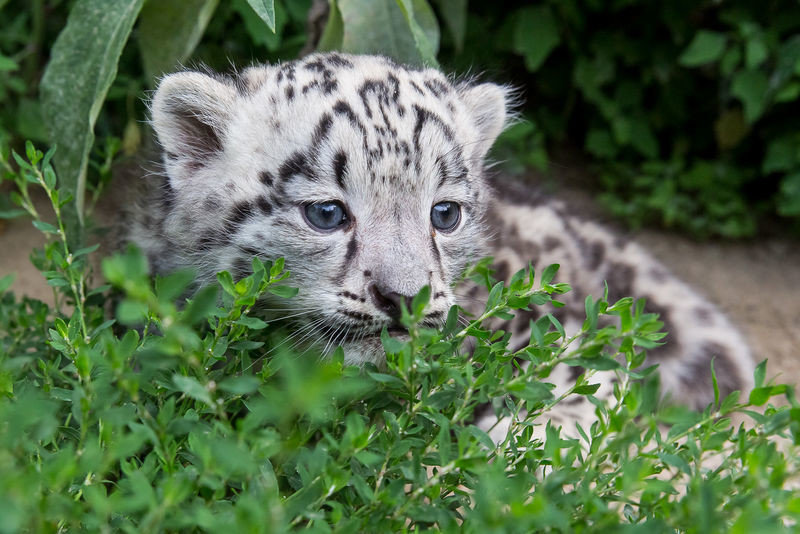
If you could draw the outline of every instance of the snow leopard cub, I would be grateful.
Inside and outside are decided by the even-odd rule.
[[[283,64],[251,67],[233,78],[186,71],[164,77],[152,101],[152,122],[163,153],[163,177],[146,179],[147,194],[139,199],[129,237],[144,250],[155,273],[194,266],[201,282],[210,282],[220,269],[246,275],[252,255],[265,259],[284,257],[299,295],[285,304],[298,329],[304,328],[328,349],[342,344],[348,363],[383,362],[384,355],[378,335],[383,327],[394,328],[401,300],[429,284],[432,296],[425,322],[440,325],[453,303],[472,308],[472,299],[460,303],[452,286],[468,262],[493,254],[501,278],[532,262],[538,271],[556,261],[562,265],[560,278],[574,285],[566,309],[578,315],[561,317],[567,327],[581,324],[584,296],[601,294],[606,279],[612,296],[646,296],[649,310],[660,312],[669,332],[669,343],[649,356],[661,365],[662,385],[676,398],[698,407],[711,400],[709,361],[713,356],[723,391],[745,387],[753,366],[744,340],[715,307],[693,293],[635,244],[623,241],[601,227],[571,214],[566,206],[519,192],[495,192],[484,175],[484,157],[508,120],[507,89],[491,83],[455,82],[436,70],[409,68],[382,57],[327,53]],[[534,311],[503,328],[513,333],[512,345],[528,342],[527,324]],[[566,406],[555,417],[582,419],[594,410],[588,403]],[[563,385],[574,379],[567,370],[552,379]]]

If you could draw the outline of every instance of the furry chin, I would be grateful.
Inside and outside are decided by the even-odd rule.
[[[351,365],[362,366],[369,362],[380,368],[386,368],[386,354],[381,341],[379,334],[359,340],[356,342],[346,342],[341,345],[344,351],[344,361],[345,365]],[[401,341],[407,341],[410,337],[407,335],[395,335],[391,336]]]

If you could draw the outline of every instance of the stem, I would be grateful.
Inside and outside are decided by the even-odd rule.
[[[34,169],[34,174],[39,184],[47,193],[56,216],[58,227],[58,235],[62,244],[65,260],[68,266],[72,265],[74,259],[70,251],[65,228],[61,212],[60,203],[54,199],[54,190],[49,187],[44,178],[42,171],[36,166]],[[81,270],[75,278],[73,271],[67,271],[70,286],[78,313],[83,338],[86,343],[90,341],[84,313],[85,299],[85,271]]]

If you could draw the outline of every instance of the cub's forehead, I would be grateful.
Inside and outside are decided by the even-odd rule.
[[[244,91],[256,99],[272,99],[287,106],[307,106],[311,103],[324,103],[344,99],[362,104],[369,115],[377,110],[373,107],[394,108],[402,113],[411,102],[423,103],[438,110],[447,110],[446,116],[457,114],[456,89],[440,71],[432,69],[419,69],[395,63],[391,59],[379,56],[353,56],[336,53],[310,55],[304,59],[277,65],[266,65],[253,67],[242,73]]]
[[[278,174],[315,174],[315,167],[325,169],[316,174],[335,178],[344,186],[347,170],[359,170],[363,178],[375,183],[413,184],[428,177],[436,177],[440,184],[463,181],[470,169],[470,157],[464,146],[472,127],[457,89],[441,72],[430,69],[415,69],[397,64],[386,58],[373,56],[351,56],[333,53],[316,55],[280,65],[254,67],[242,73],[241,96],[247,100],[247,106],[240,106],[238,125],[232,128],[237,145],[251,145],[255,151],[262,152],[268,146]]]
[[[253,67],[242,74],[245,97],[250,102],[241,118],[243,122],[255,123],[254,118],[262,119],[262,127],[308,133],[317,129],[321,135],[327,134],[340,120],[350,125],[350,133],[365,140],[372,150],[383,150],[387,142],[394,144],[403,141],[410,146],[400,145],[400,150],[422,148],[421,141],[455,142],[470,126],[456,88],[441,72],[431,69],[417,69],[397,64],[387,58],[376,56],[353,56],[331,53],[313,55],[304,59],[279,65]],[[437,135],[425,134],[424,127],[434,125],[438,130]],[[324,139],[311,137],[308,142],[320,142]]]

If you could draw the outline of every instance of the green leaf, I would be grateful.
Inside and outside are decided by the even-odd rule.
[[[785,216],[796,216],[800,215],[800,172],[795,172],[784,177],[781,182],[780,187],[780,194],[778,200],[778,214]]]
[[[421,316],[423,312],[425,307],[428,303],[430,299],[430,293],[431,293],[429,285],[424,285],[420,290],[413,298],[411,305],[411,311],[414,315]]]
[[[117,63],[142,6],[144,0],[76,0],[70,12],[66,26],[59,35],[50,52],[50,60],[45,70],[40,86],[43,114],[47,119],[52,143],[59,147],[56,165],[62,186],[75,197],[74,207],[66,206],[65,219],[72,240],[78,240],[77,228],[82,224],[88,161],[94,138],[94,126],[108,90],[117,74]]]
[[[0,72],[9,72],[17,70],[19,66],[15,61],[7,57],[0,53]]]
[[[753,405],[758,406],[765,404],[770,397],[772,392],[772,387],[770,386],[755,387],[750,393],[749,398],[749,403]]]
[[[502,281],[495,284],[490,291],[485,308],[485,312],[490,310],[499,304],[501,298],[503,293],[504,285]]]
[[[396,354],[401,352],[405,346],[404,343],[390,336],[385,326],[381,332],[380,337],[385,351],[390,354]]]
[[[630,137],[629,142],[635,149],[648,158],[654,159],[658,156],[659,150],[658,142],[650,126],[645,119],[641,118],[632,120],[630,124]]]
[[[0,294],[4,293],[12,284],[16,276],[14,273],[3,276],[0,280]]]
[[[659,458],[666,464],[670,466],[678,468],[681,471],[687,474],[691,474],[691,468],[686,460],[677,455],[661,452],[657,453]]]
[[[766,376],[766,372],[767,358],[759,363],[756,367],[754,371],[754,386],[758,388],[759,387],[763,386]]]
[[[329,14],[327,22],[317,46],[317,50],[322,51],[327,51],[343,49],[344,29],[344,22],[336,0],[329,0]]]
[[[26,214],[27,212],[21,209],[11,209],[7,210],[0,210],[0,219],[10,219],[18,217]]]
[[[405,384],[397,377],[393,375],[386,374],[373,372],[367,372],[368,376],[380,383],[395,386],[400,388],[404,388]]]
[[[413,36],[416,47],[422,58],[423,63],[429,66],[438,67],[438,63],[436,57],[439,45],[439,31],[438,24],[431,8],[426,0],[396,0],[402,11],[411,32]]]
[[[244,326],[252,330],[258,330],[266,328],[267,323],[262,320],[258,318],[245,315],[243,315],[233,324],[239,324]]]
[[[534,7],[527,7],[517,11],[514,17],[515,21],[513,40],[514,51],[524,57],[526,68],[531,72],[536,72],[554,49],[560,42],[559,32],[557,22],[550,8],[546,6],[536,6]]]
[[[800,82],[796,81],[790,81],[775,94],[774,100],[776,103],[793,102],[800,97]]]
[[[459,326],[458,320],[459,316],[459,307],[454,305],[449,309],[445,325],[442,331],[442,335],[446,337],[454,333],[458,330]]]
[[[419,65],[431,60],[429,49],[424,53],[417,48],[417,39],[427,40],[434,53],[438,48],[438,27],[435,17],[426,2],[418,0],[338,0],[337,5],[343,21],[341,51],[359,54],[381,54],[389,56],[401,63]],[[424,35],[415,35],[411,29],[412,20],[416,22]],[[398,3],[403,2],[403,9]]]
[[[705,30],[700,30],[694,37],[688,46],[681,55],[678,60],[681,65],[691,67],[702,65],[719,59],[724,52],[727,40],[724,34],[717,32]]]
[[[274,33],[276,29],[274,0],[246,0],[250,6]]]
[[[38,220],[34,220],[32,223],[34,227],[44,233],[51,234],[56,234],[60,231],[54,225]]]
[[[615,157],[618,152],[618,148],[611,135],[607,130],[594,128],[589,131],[586,138],[585,145],[586,150],[595,156],[599,158],[611,159]]]
[[[714,394],[714,406],[719,406],[720,393],[718,381],[714,364],[714,358],[712,357],[710,365],[712,383]]]
[[[206,318],[216,307],[218,295],[218,288],[215,286],[206,286],[197,292],[189,302],[183,314],[183,319],[190,324],[195,324]]]
[[[541,277],[541,284],[544,285],[550,284],[558,270],[559,270],[560,266],[559,264],[552,264],[547,267],[543,270]]]
[[[769,54],[769,52],[765,42],[761,37],[757,37],[748,40],[745,47],[745,64],[747,68],[752,69],[759,67],[767,58]]]
[[[268,289],[269,292],[280,297],[285,298],[291,298],[295,296],[299,292],[298,288],[287,286],[277,285],[275,286],[270,286]]]
[[[467,24],[467,0],[435,0],[439,12],[447,28],[451,35],[457,53],[461,52],[463,48]]]
[[[242,395],[249,394],[255,392],[262,383],[260,379],[254,376],[234,376],[226,379],[219,384],[219,389],[233,394]]]
[[[234,297],[238,295],[237,291],[236,291],[232,277],[228,271],[222,271],[217,274],[217,279],[224,291]]]
[[[574,388],[573,393],[579,395],[591,395],[595,393],[599,388],[601,384],[586,384],[588,385],[578,386]]]
[[[182,63],[187,60],[200,40],[220,0],[159,0],[147,2],[142,9],[138,26],[138,42],[147,81],[152,88],[159,76],[173,71]]]
[[[553,398],[553,394],[551,393],[550,388],[544,383],[531,379],[528,381],[522,382],[518,382],[509,387],[509,391],[515,396],[524,400],[532,402],[537,402]]]
[[[173,375],[173,382],[179,391],[194,399],[205,403],[210,406],[213,406],[213,401],[207,388],[205,387],[195,378],[176,374],[177,375]]]
[[[769,85],[768,79],[763,72],[756,70],[744,70],[736,74],[732,80],[731,89],[731,93],[735,96],[740,99],[744,106],[744,114],[747,122],[752,123],[761,116],[767,104],[767,92]]]
[[[569,366],[580,366],[587,369],[602,370],[600,371],[619,369],[622,365],[615,360],[604,357],[597,357],[595,358],[577,358],[566,360],[564,363]]]

